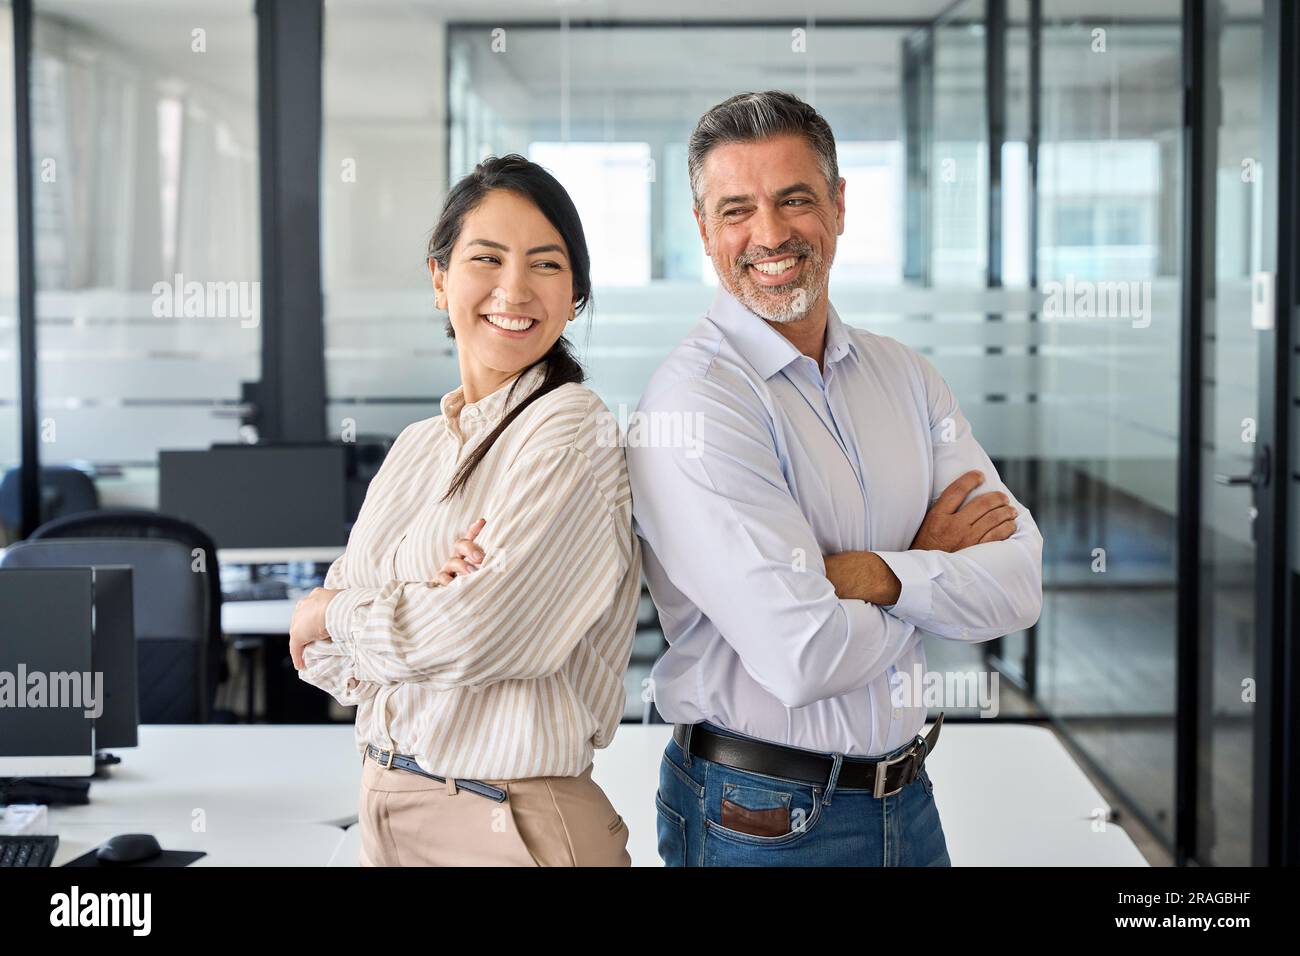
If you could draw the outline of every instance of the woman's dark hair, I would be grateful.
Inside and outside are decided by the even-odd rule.
[[[517,154],[484,159],[449,192],[428,246],[428,257],[443,270],[448,269],[452,251],[460,235],[464,219],[494,190],[508,190],[532,202],[559,233],[568,251],[576,315],[588,306],[591,296],[590,257],[578,212],[564,187],[545,169]],[[551,391],[567,383],[582,383],[587,376],[563,333],[547,353],[521,371],[509,388],[507,405],[520,381],[536,366],[545,363],[545,374],[539,386],[523,401],[514,407],[458,468],[442,500],[448,500],[460,492],[497,439],[527,407]],[[454,330],[449,319],[446,326],[448,336],[454,339]]]

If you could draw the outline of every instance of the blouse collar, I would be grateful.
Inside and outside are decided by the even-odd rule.
[[[543,362],[524,373],[509,380],[490,394],[473,403],[465,403],[463,385],[442,396],[440,405],[445,424],[452,434],[463,440],[467,440],[482,432],[490,431],[514,408],[535,391],[545,376],[547,365]]]

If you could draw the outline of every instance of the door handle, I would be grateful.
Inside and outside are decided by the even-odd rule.
[[[1217,484],[1228,486],[1262,486],[1268,484],[1269,472],[1269,450],[1267,446],[1262,446],[1256,456],[1251,473],[1243,475],[1231,475],[1219,473],[1215,473],[1213,477]]]
[[[254,415],[258,407],[252,402],[243,402],[235,405],[214,408],[209,411],[213,417],[222,418],[238,418],[242,420]]]

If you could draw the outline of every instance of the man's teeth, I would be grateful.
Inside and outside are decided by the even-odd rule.
[[[496,314],[485,314],[485,317],[488,322],[500,328],[512,331],[525,331],[533,325],[535,320],[528,318],[518,318]]]
[[[779,274],[793,267],[798,261],[798,257],[792,257],[775,262],[765,262],[753,263],[753,267],[757,270],[766,274],[773,275]]]

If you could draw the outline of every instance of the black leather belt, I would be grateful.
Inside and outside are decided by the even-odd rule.
[[[748,737],[734,737],[714,732],[700,724],[693,725],[677,724],[674,728],[674,739],[685,751],[687,726],[692,727],[689,752],[693,755],[735,769],[762,775],[778,777],[822,787],[829,785],[833,762],[832,756]],[[836,788],[871,790],[876,798],[892,796],[916,779],[926,759],[937,743],[943,719],[941,712],[927,737],[918,736],[908,749],[889,759],[851,756],[843,757]]]
[[[398,769],[418,774],[441,783],[446,783],[446,778],[423,771],[414,758],[378,749],[371,745],[367,745],[366,752],[383,770]],[[455,787],[469,791],[499,802],[504,802],[507,796],[505,791],[477,780],[458,778],[454,778]]]

